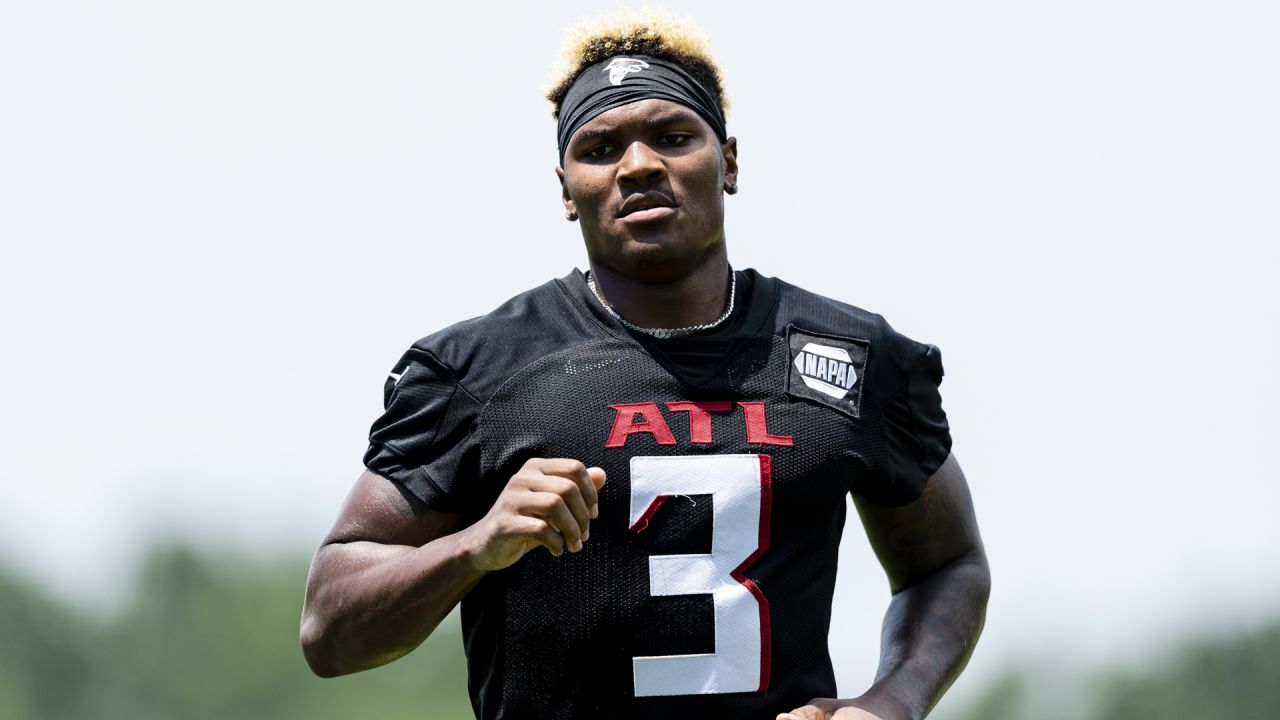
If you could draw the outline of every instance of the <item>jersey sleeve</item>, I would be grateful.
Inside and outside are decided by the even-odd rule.
[[[878,470],[876,481],[861,489],[860,494],[875,504],[890,507],[905,505],[916,500],[922,495],[928,480],[941,466],[949,456],[952,444],[948,421],[942,405],[939,387],[944,375],[940,352],[936,346],[925,345],[922,352],[907,364],[906,381],[883,405],[884,437],[886,454]]]
[[[415,346],[404,355],[389,375],[384,387],[384,412],[371,427],[364,463],[368,469],[399,484],[430,507],[441,512],[462,512],[477,489],[479,469],[479,448],[475,430],[480,404],[458,381],[452,371],[427,350]]]

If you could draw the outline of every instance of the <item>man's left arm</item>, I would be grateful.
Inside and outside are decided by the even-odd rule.
[[[778,716],[778,720],[915,720],[923,718],[962,671],[982,631],[990,588],[990,574],[965,477],[954,457],[950,456],[929,480],[922,496],[906,506],[895,508],[879,507],[855,498],[855,503],[873,548],[888,576],[893,596],[883,624],[880,664],[874,684],[864,695],[849,699],[814,699],[808,705]]]

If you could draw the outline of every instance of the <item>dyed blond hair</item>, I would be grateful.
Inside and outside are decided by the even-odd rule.
[[[709,41],[705,33],[688,19],[670,12],[646,9],[639,11],[625,9],[591,20],[585,20],[567,31],[551,84],[546,96],[553,108],[553,116],[558,117],[562,101],[573,82],[586,67],[613,56],[623,54],[647,55],[677,64],[711,91],[719,103],[721,112],[727,115],[729,101],[724,91],[720,69],[708,49]]]

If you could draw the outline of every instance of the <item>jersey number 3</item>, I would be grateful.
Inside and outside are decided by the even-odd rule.
[[[712,547],[711,554],[655,555],[649,558],[650,592],[653,596],[709,594],[713,597],[715,624],[715,653],[634,657],[634,690],[636,697],[764,691],[768,688],[770,669],[770,626],[768,602],[759,589],[743,572],[768,548],[772,482],[771,457],[762,453],[694,456],[641,456],[631,458],[630,522],[632,529],[641,530],[664,500],[671,495],[711,495],[713,516]]]

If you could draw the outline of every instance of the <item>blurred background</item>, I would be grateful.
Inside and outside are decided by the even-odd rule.
[[[559,207],[553,120],[541,96],[565,26],[610,6],[585,2],[474,4],[283,2],[28,2],[0,1],[0,289],[5,347],[0,364],[0,718],[336,717],[455,718],[469,717],[456,619],[405,660],[355,677],[324,681],[310,677],[296,643],[306,564],[355,478],[386,373],[412,340],[585,263],[580,236]],[[977,2],[961,3],[665,3],[703,25],[726,72],[730,132],[739,138],[742,192],[727,201],[731,260],[886,315],[902,333],[942,347],[955,450],[970,479],[996,582],[986,631],[967,671],[931,717],[945,719],[1273,718],[1280,709],[1280,494],[1277,475],[1280,229],[1280,5],[1268,2]],[[887,584],[856,523],[845,533],[831,646],[843,695],[862,693],[874,674]]]

